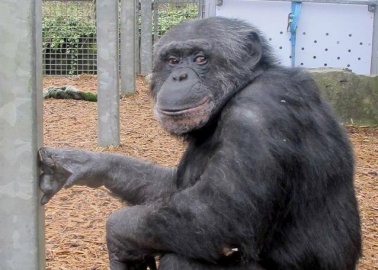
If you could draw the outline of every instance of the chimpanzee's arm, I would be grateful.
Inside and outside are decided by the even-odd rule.
[[[152,204],[124,208],[112,214],[107,223],[107,241],[112,269],[129,269],[124,267],[156,253],[172,253],[188,258],[216,263],[225,258],[228,250],[236,250],[247,256],[257,255],[259,246],[258,240],[260,236],[268,234],[269,228],[266,224],[270,224],[275,216],[274,212],[276,200],[280,200],[282,189],[277,187],[277,173],[275,160],[268,152],[263,143],[256,137],[256,144],[250,145],[244,150],[229,141],[223,144],[209,160],[204,172],[193,186],[175,193],[166,200]],[[192,162],[196,167],[196,159],[192,158]],[[249,136],[254,137],[250,131]],[[248,257],[253,260],[257,258]]]
[[[41,189],[44,193],[42,200],[42,204],[47,203],[63,186],[68,187],[75,185],[84,185],[95,188],[103,185],[115,194],[131,204],[139,204],[148,201],[153,201],[166,194],[176,191],[175,182],[176,169],[160,166],[147,162],[125,156],[115,154],[91,152],[82,150],[70,149],[60,149],[48,147],[43,147],[39,152],[43,173],[41,177],[40,184]]]

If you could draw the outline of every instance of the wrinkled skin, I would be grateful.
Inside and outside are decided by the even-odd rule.
[[[132,206],[118,210],[110,215],[106,228],[110,265],[111,270],[137,270],[156,269],[154,256],[160,256],[159,270],[258,270],[269,269],[292,270],[350,270],[355,269],[361,250],[360,222],[353,184],[353,154],[345,132],[320,94],[312,78],[303,70],[286,68],[277,65],[264,38],[257,29],[241,21],[221,18],[210,18],[185,22],[168,31],[154,47],[154,66],[151,82],[151,93],[154,100],[154,114],[163,127],[172,134],[184,137],[188,145],[178,167],[170,168],[126,156],[71,149],[43,148],[39,150],[42,170],[40,187],[44,194],[41,203],[46,204],[63,186],[82,185],[94,188],[104,186]]]

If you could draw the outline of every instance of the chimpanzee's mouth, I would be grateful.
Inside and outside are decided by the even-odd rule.
[[[181,109],[172,109],[156,108],[159,114],[163,114],[163,115],[172,117],[176,116],[187,115],[194,115],[201,114],[207,111],[212,107],[210,103],[211,103],[211,99],[208,95],[199,102],[193,107]]]

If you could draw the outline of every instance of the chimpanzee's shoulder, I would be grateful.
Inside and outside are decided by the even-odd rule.
[[[318,92],[318,89],[311,75],[307,70],[300,68],[295,68],[279,66],[274,68],[269,69],[262,73],[246,87],[246,89],[257,86],[262,86],[266,89],[274,89],[282,91],[290,89],[291,92],[295,90],[300,91],[306,90],[306,92]]]
[[[242,106],[246,103],[262,106],[270,106],[277,105],[277,102],[288,101],[286,105],[293,104],[297,105],[322,102],[321,95],[317,86],[310,73],[306,70],[299,68],[292,68],[279,66],[274,68],[269,69],[263,72],[253,80],[246,87],[242,89],[235,95],[234,100],[238,105],[236,106]]]
[[[321,97],[320,93],[316,84],[309,73],[305,70],[297,68],[276,67],[265,71],[258,76],[229,100],[223,111],[223,119],[228,122],[232,122],[231,126],[245,126],[254,129],[258,126],[265,127],[278,122],[292,122],[293,118],[296,114],[317,110],[328,106]]]

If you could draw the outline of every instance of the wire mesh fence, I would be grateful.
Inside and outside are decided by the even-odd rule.
[[[181,22],[188,19],[199,17],[201,17],[202,13],[202,7],[204,1],[198,0],[186,0],[182,1],[178,0],[174,1],[170,0],[155,0],[153,5],[154,19],[153,27],[154,33],[154,40],[156,40],[163,34],[172,26]]]
[[[43,15],[42,22],[43,28],[42,32],[43,36],[43,70],[45,75],[72,75],[80,73],[87,73],[91,74],[96,73],[96,31],[95,2],[92,0],[73,0],[69,1],[59,0],[43,0]]]
[[[43,16],[42,20],[43,48],[43,71],[44,75],[74,75],[83,73],[92,74],[96,74],[97,69],[96,22],[96,0],[43,0]],[[201,14],[201,9],[203,4],[203,0],[155,0],[152,5],[153,29],[152,36],[155,41],[167,30],[174,25],[187,19],[199,17]],[[143,20],[143,16],[139,13],[140,5],[137,5],[136,11],[139,16],[139,22]],[[140,34],[140,23],[138,22],[136,31]],[[140,39],[137,36],[137,45]]]

